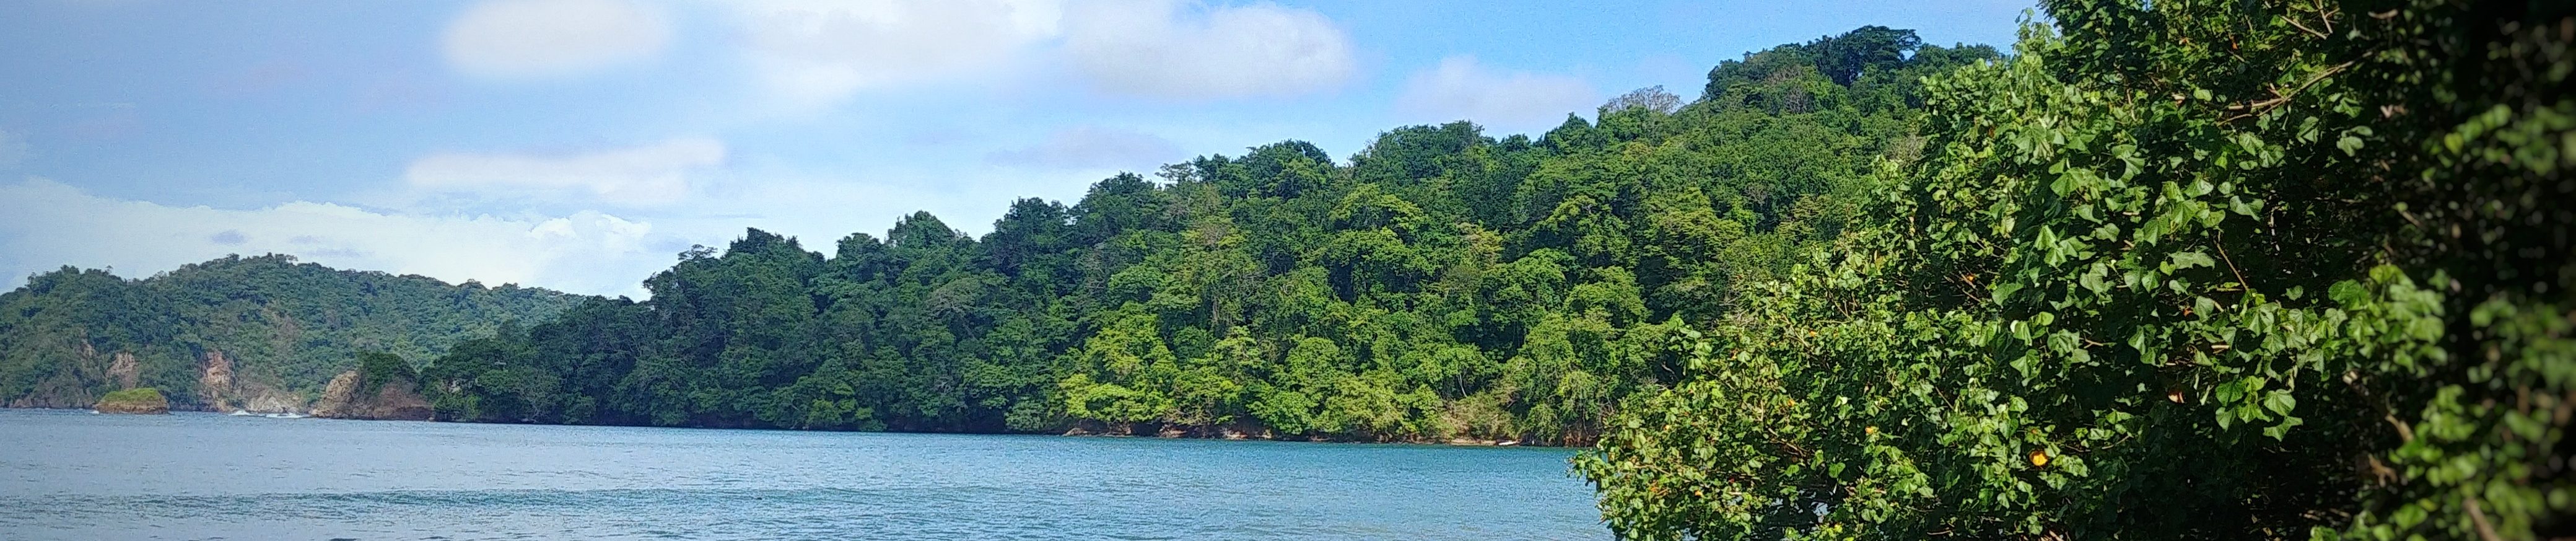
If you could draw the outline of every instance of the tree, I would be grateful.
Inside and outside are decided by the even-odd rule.
[[[2424,2],[2401,6],[2068,2],[2045,4],[2063,37],[2032,26],[2013,60],[1930,80],[1924,159],[1879,165],[1886,187],[1868,204],[1882,220],[1845,233],[1780,279],[1747,284],[1736,309],[1698,338],[1677,342],[1690,359],[1681,382],[1639,398],[1577,468],[1598,485],[1612,527],[1628,537],[2415,538],[2536,538],[2564,533],[2570,482],[2539,462],[2561,450],[2565,424],[2552,417],[2576,361],[2564,344],[2565,278],[2499,285],[2459,276],[2551,276],[2537,260],[2565,262],[2565,217],[2520,204],[2565,195],[2535,142],[2570,129],[2551,120],[2576,106],[2537,82],[2567,71],[2568,56],[2503,52],[2565,50],[2565,34],[2469,31],[2576,25],[2566,7]]]
[[[1664,114],[1671,114],[1677,111],[1682,102],[1679,97],[1664,90],[1660,84],[1652,87],[1639,88],[1613,98],[1598,108],[1600,112],[1605,113],[1621,111],[1633,108]]]

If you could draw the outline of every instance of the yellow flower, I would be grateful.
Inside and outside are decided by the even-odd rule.
[[[2043,451],[2032,451],[2029,455],[2029,459],[2034,467],[2045,467],[2051,458]]]
[[[1875,435],[1879,430],[1874,426],[1865,426],[1865,433],[1868,435]]]

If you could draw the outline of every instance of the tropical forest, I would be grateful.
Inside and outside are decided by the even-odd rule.
[[[1294,139],[1101,179],[1076,201],[1019,198],[979,237],[926,212],[833,240],[759,231],[680,253],[638,300],[332,270],[278,255],[221,259],[138,280],[67,267],[0,297],[0,400],[17,407],[82,407],[114,390],[157,386],[177,408],[232,410],[255,398],[301,408],[345,371],[364,389],[414,388],[435,421],[855,431],[1065,434],[1579,447],[1570,470],[1594,489],[1607,527],[1631,539],[2576,539],[2576,443],[2576,130],[2576,2],[2495,0],[2046,1],[2024,17],[2016,44],[1928,44],[1913,30],[1870,25],[1717,61],[1701,88],[1638,88],[1539,134],[1498,134],[1469,122],[1395,127],[1343,155]],[[227,356],[220,383],[205,368]]]

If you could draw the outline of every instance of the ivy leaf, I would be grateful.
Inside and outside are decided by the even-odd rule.
[[[2199,267],[2215,267],[2215,260],[2206,253],[2197,251],[2186,251],[2173,254],[2167,267],[2167,271]]]
[[[2286,415],[2296,406],[2296,399],[2286,390],[2275,390],[2266,394],[2262,402],[2263,407],[2277,415]]]
[[[2264,433],[2276,440],[2280,440],[2285,438],[2286,434],[2290,429],[2303,424],[2301,419],[2294,417],[2283,417],[2281,422],[2272,426],[2265,428]]]
[[[2238,402],[2243,396],[2244,392],[2243,385],[2238,381],[2229,381],[2218,386],[2215,390],[2217,401],[2222,404]]]

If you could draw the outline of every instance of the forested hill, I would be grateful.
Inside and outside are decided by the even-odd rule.
[[[2576,228],[2575,2],[2490,0],[2155,1],[2045,0],[2008,58],[1986,47],[1921,47],[1911,32],[1873,27],[1721,63],[1696,99],[1637,91],[1538,137],[1492,137],[1467,124],[1395,128],[1344,161],[1293,140],[1105,180],[1072,205],[1022,199],[980,239],[922,213],[812,252],[797,240],[754,230],[721,251],[701,248],[646,282],[650,301],[591,300],[552,321],[462,343],[421,372],[438,417],[457,420],[949,431],[1094,431],[1375,440],[1503,439],[1596,445],[1576,458],[1612,530],[1629,539],[2576,539]]]
[[[590,301],[555,320],[464,344],[426,365],[427,388],[441,418],[486,421],[934,431],[1097,431],[1373,440],[1501,439],[1556,443],[1588,442],[1622,398],[1672,378],[1681,367],[1670,343],[1737,303],[1738,285],[1784,273],[1806,245],[1834,237],[1858,216],[1877,162],[1912,159],[1924,76],[1999,56],[1991,47],[1924,47],[1912,31],[1872,27],[1761,52],[1717,66],[1697,100],[1641,89],[1537,137],[1488,135],[1470,123],[1396,128],[1343,161],[1308,143],[1290,141],[1168,165],[1151,178],[1125,174],[1099,182],[1074,204],[1017,200],[981,239],[968,236],[927,213],[904,217],[882,236],[857,233],[820,247],[754,229],[722,250],[700,249],[646,282],[650,301]]]
[[[333,375],[358,367],[358,351],[385,351],[425,360],[445,352],[448,346],[469,335],[489,335],[508,321],[542,321],[583,298],[549,290],[508,285],[492,289],[473,282],[453,286],[427,277],[331,269],[280,255],[230,257],[194,264],[141,280],[121,279],[105,271],[65,268],[31,277],[25,287],[0,295],[0,402],[12,407],[88,407],[108,391],[141,386],[162,389],[177,408],[303,410]]]

